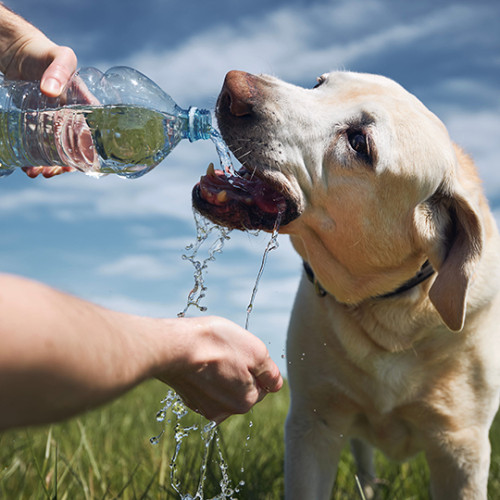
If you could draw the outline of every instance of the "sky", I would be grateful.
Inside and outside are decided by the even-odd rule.
[[[147,75],[185,108],[192,105],[212,110],[226,73],[232,69],[271,74],[298,85],[312,87],[321,73],[339,69],[382,74],[394,79],[422,100],[447,126],[453,140],[463,146],[475,160],[493,210],[500,216],[500,59],[500,2],[496,0],[457,1],[343,0],[336,1],[294,0],[215,1],[135,0],[87,0],[83,2],[63,0],[4,0],[5,4],[32,22],[56,43],[72,47],[79,59],[79,67],[94,66],[103,71],[114,65],[132,66]],[[182,258],[184,248],[197,238],[191,206],[191,190],[210,162],[218,161],[211,141],[182,142],[157,168],[138,180],[126,180],[112,175],[96,180],[77,172],[50,179],[29,179],[20,171],[0,180],[0,270],[36,279],[67,292],[122,312],[168,318],[183,310],[193,283],[192,266]],[[249,329],[266,343],[274,360],[286,375],[285,342],[288,319],[301,272],[301,262],[284,234],[278,238],[279,248],[269,254],[250,318]],[[223,250],[207,268],[206,314],[222,315],[242,325],[269,235],[232,232]]]

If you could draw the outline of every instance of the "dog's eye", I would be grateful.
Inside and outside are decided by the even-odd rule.
[[[353,131],[348,131],[347,136],[348,141],[351,147],[355,152],[369,160],[370,158],[370,150],[368,141],[366,135],[362,131],[358,130],[351,130]]]

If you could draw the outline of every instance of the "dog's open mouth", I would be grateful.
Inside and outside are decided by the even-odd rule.
[[[200,182],[194,187],[192,195],[194,208],[215,223],[233,229],[255,229],[272,230],[279,215],[282,225],[286,225],[299,215],[297,206],[285,192],[281,185],[276,185],[273,179],[260,170],[252,171],[247,167],[242,167],[239,171],[232,174],[214,169],[213,164],[210,164],[205,175],[201,177]]]

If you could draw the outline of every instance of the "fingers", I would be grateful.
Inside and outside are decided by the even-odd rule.
[[[262,398],[258,398],[260,400],[264,397],[266,393],[271,392],[278,392],[282,388],[283,384],[283,380],[280,372],[278,368],[274,362],[268,357],[264,366],[260,367],[259,371],[253,374],[256,380],[258,387],[263,393]]]
[[[76,170],[71,167],[23,167],[22,170],[31,178],[36,178],[41,173],[45,178],[49,178],[54,176],[59,175],[65,172],[70,172]]]
[[[73,50],[67,47],[59,47],[59,46],[54,49],[54,59],[44,72],[40,84],[40,88],[43,93],[50,97],[55,97],[59,96],[67,83],[75,71],[77,66],[77,59]]]

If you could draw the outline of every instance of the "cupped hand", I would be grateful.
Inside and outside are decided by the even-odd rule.
[[[268,351],[263,342],[247,331],[230,321],[219,317],[205,317],[201,318],[183,318],[177,320],[174,344],[170,343],[170,347],[174,349],[173,356],[174,361],[157,377],[175,389],[190,408],[204,415],[207,419],[220,423],[230,415],[246,413],[269,392],[276,392],[281,389],[283,382],[279,369],[271,359]]]

